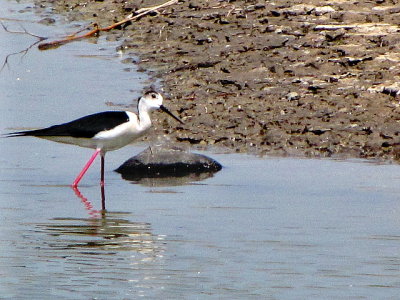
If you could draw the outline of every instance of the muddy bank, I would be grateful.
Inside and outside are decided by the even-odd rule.
[[[400,156],[399,122],[400,118],[398,79],[400,75],[400,8],[389,1],[333,1],[327,6],[320,6],[320,1],[216,1],[184,1],[160,11],[158,15],[143,17],[138,21],[107,33],[107,39],[121,41],[120,49],[128,56],[127,63],[137,63],[142,70],[161,80],[164,91],[171,99],[169,105],[187,122],[183,126],[162,118],[171,125],[157,123],[155,132],[164,130],[178,141],[200,147],[215,146],[227,148],[233,151],[285,155],[371,157],[397,160]],[[163,1],[138,1],[130,3],[121,0],[87,1],[66,0],[62,1],[35,0],[37,10],[50,11],[65,15],[67,20],[90,21],[105,26],[122,19],[137,8],[158,4]]]

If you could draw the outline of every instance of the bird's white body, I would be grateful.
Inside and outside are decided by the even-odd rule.
[[[135,140],[142,136],[150,129],[151,125],[151,121],[147,123],[140,122],[136,114],[130,112],[126,112],[129,117],[129,122],[119,125],[111,130],[102,132],[100,132],[94,136],[93,141],[96,147],[94,148],[99,148],[105,151],[111,151],[116,150],[125,146],[131,143]]]
[[[125,146],[142,136],[150,129],[151,125],[150,118],[148,119],[150,122],[140,122],[138,117],[134,112],[125,111],[129,118],[129,121],[119,125],[109,130],[101,131],[99,132],[91,138],[84,138],[68,136],[44,136],[39,138],[41,138],[61,143],[76,145],[87,148],[96,149],[100,149],[103,153],[116,150]]]

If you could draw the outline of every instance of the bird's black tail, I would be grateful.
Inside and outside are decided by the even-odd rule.
[[[3,134],[0,136],[6,138],[11,137],[28,136],[35,136],[35,134],[37,130],[33,130],[29,131],[23,131],[15,132],[4,134]]]

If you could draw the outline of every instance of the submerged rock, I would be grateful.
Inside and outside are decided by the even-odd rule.
[[[150,147],[142,152],[126,161],[117,169],[115,171],[121,174],[124,179],[135,181],[145,178],[167,178],[188,177],[193,179],[196,178],[206,178],[212,175],[214,173],[222,169],[221,164],[211,158],[204,155],[187,152],[179,148]],[[198,176],[203,173],[210,175],[208,176]]]

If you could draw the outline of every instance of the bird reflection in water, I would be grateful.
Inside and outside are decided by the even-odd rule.
[[[99,210],[95,210],[93,205],[92,204],[80,191],[78,187],[72,187],[73,190],[75,194],[81,201],[84,205],[90,216],[94,218],[98,218],[103,214],[105,213],[105,194],[104,185],[102,185],[101,188],[101,197],[102,209],[100,212]]]
[[[83,203],[89,214],[89,218],[75,218],[71,217],[61,218],[53,218],[49,223],[37,224],[36,228],[52,237],[45,240],[48,248],[75,250],[83,251],[89,253],[100,251],[132,250],[142,254],[148,257],[155,257],[160,255],[163,251],[162,244],[163,236],[155,235],[152,232],[151,224],[144,222],[133,222],[128,219],[132,213],[126,212],[112,212],[95,210],[90,201],[82,195],[79,189],[74,189],[75,194]]]

